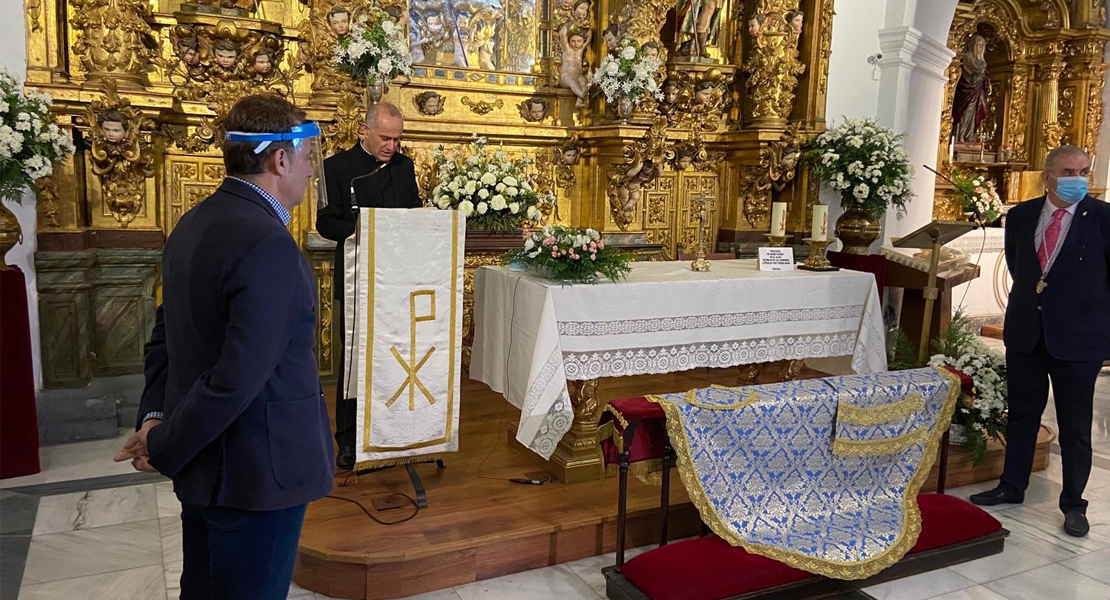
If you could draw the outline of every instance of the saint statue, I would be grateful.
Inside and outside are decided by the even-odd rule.
[[[992,92],[990,79],[987,75],[987,62],[985,58],[986,39],[976,34],[969,43],[969,47],[962,60],[962,73],[957,85],[952,113],[955,132],[955,140],[959,142],[972,143],[977,142],[982,123],[989,113],[989,98]]]
[[[708,46],[715,44],[719,25],[720,2],[716,0],[686,0],[680,4],[678,16],[682,35],[686,38],[680,45],[678,54],[682,56],[709,58]]]

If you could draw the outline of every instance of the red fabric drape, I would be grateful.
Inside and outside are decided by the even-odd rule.
[[[0,479],[34,474],[40,472],[39,451],[39,435],[33,376],[31,341],[25,276],[17,267],[0,272]]]

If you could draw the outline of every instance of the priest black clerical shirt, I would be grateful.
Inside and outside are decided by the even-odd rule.
[[[356,217],[352,211],[351,184],[352,180],[362,175],[373,174],[355,181],[354,188],[357,205],[363,207],[388,208],[419,208],[422,204],[417,187],[413,160],[403,154],[395,153],[387,165],[375,172],[383,164],[362,147],[360,143],[323,161],[327,188],[327,206],[318,210],[316,228],[322,236],[338,243],[335,255],[335,297],[342,302],[343,294],[343,241],[355,233]]]

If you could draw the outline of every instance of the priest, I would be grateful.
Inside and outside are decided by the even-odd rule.
[[[403,116],[397,107],[388,103],[378,103],[370,107],[359,129],[360,140],[356,145],[325,160],[324,165],[327,188],[327,206],[318,211],[316,229],[323,236],[338,243],[335,254],[334,289],[335,304],[338,308],[338,329],[344,330],[345,319],[344,300],[344,241],[355,233],[358,207],[393,208],[419,208],[422,204],[417,187],[413,160],[399,152],[403,129]],[[345,381],[350,376],[339,368],[335,415],[336,421],[337,467],[350,470],[354,464],[356,403],[346,391]],[[345,343],[341,343],[338,365],[345,365],[344,350]]]

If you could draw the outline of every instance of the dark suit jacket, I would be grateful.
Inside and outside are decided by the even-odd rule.
[[[1005,251],[1007,263],[1013,282],[1009,297],[1004,328],[1004,339],[1007,349],[1024,353],[1032,352],[1042,337],[1050,355],[1060,360],[1079,361],[1102,361],[1110,358],[1110,205],[1089,196],[1079,202],[1063,245],[1045,280],[1047,286],[1040,295],[1035,292],[1042,273],[1037,255],[1036,229],[1046,198],[1042,196],[1014,207],[1008,212],[1005,233]]]
[[[333,287],[336,298],[343,300],[344,261],[343,256],[343,241],[355,233],[356,218],[352,210],[351,181],[356,177],[370,173],[381,164],[357,144],[353,147],[330,157],[324,161],[328,205],[318,211],[316,229],[324,237],[338,243],[335,253],[335,283]],[[395,153],[385,168],[354,183],[359,206],[381,208],[419,208],[422,204],[417,186],[413,161],[403,154]]]
[[[224,506],[248,510],[274,510],[304,504],[324,496],[332,488],[333,454],[329,424],[315,358],[316,288],[311,270],[300,249],[271,206],[249,186],[227,178],[215,193],[183,216],[166,243],[163,255],[163,305],[158,309],[155,328],[146,350],[146,385],[140,407],[140,418],[153,410],[166,412],[165,422],[149,431],[150,464],[172,479],[180,501],[200,506]]]

